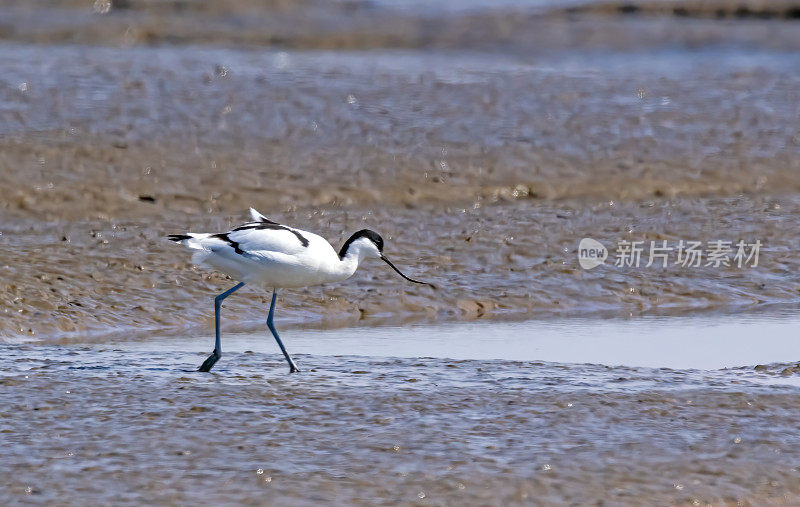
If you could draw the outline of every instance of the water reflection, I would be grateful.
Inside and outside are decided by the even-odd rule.
[[[460,323],[447,325],[361,328],[326,330],[294,330],[285,332],[293,352],[315,356],[352,356],[413,358],[419,357],[454,360],[479,360],[534,361],[631,367],[710,370],[777,363],[791,363],[800,360],[800,314],[789,311],[781,313],[679,317],[643,317],[632,319],[551,319],[505,322]],[[209,347],[210,340],[172,338],[117,344],[125,350],[151,350],[200,353]],[[265,333],[234,333],[225,337],[226,349],[235,352],[253,351],[262,354],[273,354],[274,345]]]

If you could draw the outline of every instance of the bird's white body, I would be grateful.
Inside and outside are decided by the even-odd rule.
[[[378,250],[372,242],[363,238],[352,243],[341,258],[327,240],[318,235],[272,222],[251,208],[252,221],[223,234],[189,233],[179,243],[194,250],[193,261],[197,264],[205,264],[242,282],[274,288],[296,288],[345,280],[354,274],[361,260],[371,254],[378,256]]]
[[[215,297],[215,325],[216,337],[214,350],[198,370],[208,372],[221,356],[220,309],[223,300],[246,284],[254,284],[274,288],[267,321],[267,325],[275,338],[289,365],[291,373],[299,370],[284,346],[273,324],[273,318],[278,288],[295,288],[345,280],[354,274],[360,262],[368,257],[380,258],[403,278],[414,283],[431,285],[405,276],[383,253],[383,240],[377,233],[366,229],[356,232],[346,241],[338,254],[328,242],[318,235],[279,224],[270,220],[251,208],[251,221],[222,234],[199,233],[173,234],[168,239],[194,250],[193,262],[207,264],[241,282]]]

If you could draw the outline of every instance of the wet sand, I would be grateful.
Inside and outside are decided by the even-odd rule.
[[[800,204],[796,198],[740,197],[727,199],[696,199],[665,203],[601,203],[590,207],[574,203],[543,204],[532,201],[439,211],[428,208],[271,214],[283,222],[317,224],[312,230],[336,230],[342,242],[348,232],[365,227],[380,228],[388,242],[387,253],[410,274],[437,284],[437,289],[409,285],[377,263],[367,265],[347,284],[281,292],[279,326],[302,325],[330,327],[346,325],[494,318],[601,315],[671,315],[697,311],[721,311],[779,305],[798,306],[798,235],[789,233],[796,227]],[[10,340],[81,341],[100,339],[114,329],[143,332],[168,329],[211,332],[213,296],[234,283],[219,275],[191,265],[189,255],[164,240],[162,231],[180,231],[187,227],[176,220],[150,228],[125,221],[103,227],[101,223],[44,224],[27,221],[28,226],[4,234],[11,251],[4,259],[5,332]],[[613,246],[619,239],[636,240],[762,240],[759,266],[644,267],[616,267],[612,262],[588,272],[577,266],[577,240],[588,235]],[[263,327],[269,292],[250,286],[225,303],[225,319],[230,325],[253,329]],[[218,218],[203,220],[204,226],[189,226],[194,230],[226,230],[227,224]],[[438,214],[434,222],[415,222],[426,211]],[[717,211],[712,216],[704,215],[710,207]]]
[[[210,298],[232,282],[189,266],[189,256],[162,237],[187,230],[220,232],[244,220],[247,206],[254,206],[275,220],[318,232],[338,245],[353,231],[367,226],[388,237],[388,253],[412,273],[443,288],[438,291],[402,285],[379,266],[369,266],[349,284],[284,293],[281,301],[284,324],[352,325],[362,320],[422,321],[604,312],[617,315],[664,313],[798,303],[798,149],[797,53],[714,49],[688,53],[662,49],[650,56],[610,52],[594,55],[581,52],[542,59],[484,53],[332,52],[319,53],[187,48],[131,49],[6,45],[6,132],[2,140],[3,277],[1,335],[61,341],[84,331],[103,334],[111,327],[155,328],[208,325]],[[604,268],[585,273],[577,264],[577,243],[590,236],[611,247],[621,240],[762,241],[761,265],[754,269]],[[251,303],[240,294],[229,303],[242,323],[262,321],[264,305]]]
[[[800,300],[800,131],[800,42],[793,2],[563,2],[559,3],[413,2],[226,2],[224,10],[200,2],[61,2],[43,4],[0,1],[0,349],[1,418],[0,503],[319,504],[661,504],[790,505],[800,502],[797,359],[756,334],[752,343],[764,348],[725,368],[704,361],[702,349],[680,340],[682,318],[730,325],[731,315],[796,311]],[[282,292],[276,322],[290,342],[297,337],[302,374],[289,376],[275,349],[241,347],[237,333],[263,333],[268,292],[249,286],[224,302],[223,327],[231,345],[211,376],[194,372],[212,342],[212,298],[234,282],[190,263],[188,254],[163,238],[184,231],[221,232],[243,220],[250,205],[277,221],[320,233],[338,246],[352,231],[369,226],[387,238],[387,254],[410,275],[435,283],[438,289],[410,286],[379,264],[367,264],[346,284]],[[420,358],[386,357],[364,336],[365,352],[334,353],[302,342],[353,325],[362,333],[434,333],[456,351],[473,330],[446,331],[438,326],[485,320],[500,345],[521,344],[519,328],[495,322],[535,319],[534,323],[621,317],[658,324],[659,350],[681,343],[700,365],[619,366],[597,357],[546,363],[527,354]],[[578,242],[586,236],[612,248],[620,241],[761,241],[758,267],[615,267],[612,260],[588,272],[578,265]],[[556,329],[549,340],[572,339]],[[760,333],[788,331],[765,325]]]

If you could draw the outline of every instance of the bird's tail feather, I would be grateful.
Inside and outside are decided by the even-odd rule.
[[[189,233],[187,234],[172,234],[166,237],[170,240],[192,249],[200,250],[204,250],[206,249],[202,243],[202,240],[210,236],[210,234],[202,233]]]

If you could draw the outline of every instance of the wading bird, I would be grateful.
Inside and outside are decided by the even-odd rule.
[[[273,324],[274,309],[279,288],[297,288],[345,280],[354,274],[360,262],[367,258],[376,257],[381,259],[406,280],[420,284],[433,285],[410,278],[401,272],[383,253],[384,242],[380,235],[370,230],[362,230],[355,233],[345,242],[338,254],[326,240],[318,235],[273,222],[250,207],[251,221],[222,234],[194,233],[168,235],[169,239],[194,250],[193,263],[205,264],[228,275],[240,283],[215,297],[215,324],[216,338],[214,351],[198,369],[202,372],[208,372],[222,355],[220,331],[220,309],[223,300],[248,283],[273,288],[273,293],[267,320],[267,325],[277,342],[289,365],[291,373],[300,371],[284,346]]]

